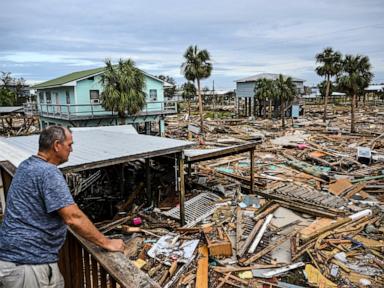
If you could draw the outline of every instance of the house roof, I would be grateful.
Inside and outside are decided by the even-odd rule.
[[[148,158],[176,153],[181,151],[194,145],[194,142],[185,141],[147,135],[138,134],[128,125],[121,126],[113,126],[89,128],[75,128],[72,130],[74,142],[73,147],[73,151],[69,157],[69,161],[59,166],[63,172],[72,171],[78,171],[109,166],[142,158]],[[0,161],[9,161],[16,167],[25,159],[32,155],[36,154],[38,147],[38,139],[39,135],[29,135],[16,137],[4,138],[0,137]]]
[[[104,71],[104,67],[100,68],[93,69],[80,71],[71,73],[51,80],[32,86],[32,88],[36,89],[40,89],[54,87],[60,86],[69,82],[75,81],[84,78],[89,77],[93,75],[96,75]]]
[[[384,85],[380,84],[382,85],[376,84],[372,84],[374,85],[369,85],[366,89],[365,87],[365,91],[376,91],[381,92],[379,91],[384,91]]]
[[[31,87],[31,88],[36,89],[40,89],[57,87],[71,82],[76,81],[103,73],[105,69],[105,67],[100,67],[102,68],[98,68],[80,71],[71,73],[54,79],[37,84]],[[163,83],[165,83],[164,81],[158,78],[139,69],[142,73],[148,77],[152,78],[159,81]]]
[[[17,112],[23,112],[23,107],[21,106],[3,106],[5,107],[0,107],[0,114],[5,114]]]
[[[252,82],[256,81],[260,79],[264,79],[275,80],[279,77],[280,74],[268,73],[262,73],[258,74],[237,80],[234,82]],[[291,77],[294,82],[304,82],[305,80],[298,78],[293,77],[288,75],[282,75],[285,77]]]

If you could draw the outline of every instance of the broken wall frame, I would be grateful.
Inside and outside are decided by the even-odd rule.
[[[189,179],[191,176],[191,164],[198,162],[221,158],[228,156],[240,154],[246,152],[250,152],[250,183],[252,183],[250,190],[250,194],[254,194],[254,169],[255,167],[254,158],[256,146],[260,143],[254,142],[228,147],[223,149],[212,151],[207,151],[206,153],[197,155],[189,155],[186,153],[185,157],[185,161],[188,166],[188,172],[187,174]]]

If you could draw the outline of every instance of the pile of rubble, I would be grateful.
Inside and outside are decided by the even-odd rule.
[[[324,125],[315,112],[293,122],[287,130],[279,130],[280,123],[268,119],[260,121],[240,119],[214,120],[206,122],[206,138],[201,140],[201,148],[226,146],[251,141],[263,141],[255,152],[255,182],[251,183],[249,154],[244,154],[195,164],[191,178],[187,179],[188,187],[185,208],[186,226],[179,227],[179,207],[160,207],[145,210],[135,209],[126,217],[100,227],[102,231],[126,239],[127,248],[126,255],[139,268],[144,271],[161,287],[384,287],[384,281],[384,130],[384,114],[377,109],[365,113],[361,112],[359,120],[359,133],[347,133],[347,112],[336,111],[336,117]],[[175,118],[168,121],[168,136],[179,138],[188,138],[188,121]],[[256,193],[252,195],[248,194],[253,183]]]

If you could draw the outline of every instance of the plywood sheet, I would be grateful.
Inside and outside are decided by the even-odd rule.
[[[349,188],[353,186],[349,179],[338,179],[333,183],[329,185],[328,190],[328,191],[337,196],[344,192],[345,191]]]

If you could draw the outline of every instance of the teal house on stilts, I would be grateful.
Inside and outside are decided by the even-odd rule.
[[[31,88],[36,89],[37,99],[37,107],[40,118],[40,125],[43,128],[49,125],[59,125],[67,127],[92,127],[117,125],[120,123],[116,112],[105,110],[102,106],[101,94],[103,91],[101,80],[105,67],[88,70],[80,71],[69,74],[36,85]],[[135,115],[128,115],[126,119],[126,124],[131,124],[135,125],[144,124],[146,134],[150,134],[151,130],[151,124],[158,125],[160,134],[164,135],[164,116],[177,113],[177,107],[175,102],[166,102],[164,99],[164,88],[165,82],[154,76],[142,71],[145,78],[145,87],[146,103],[142,111]]]

